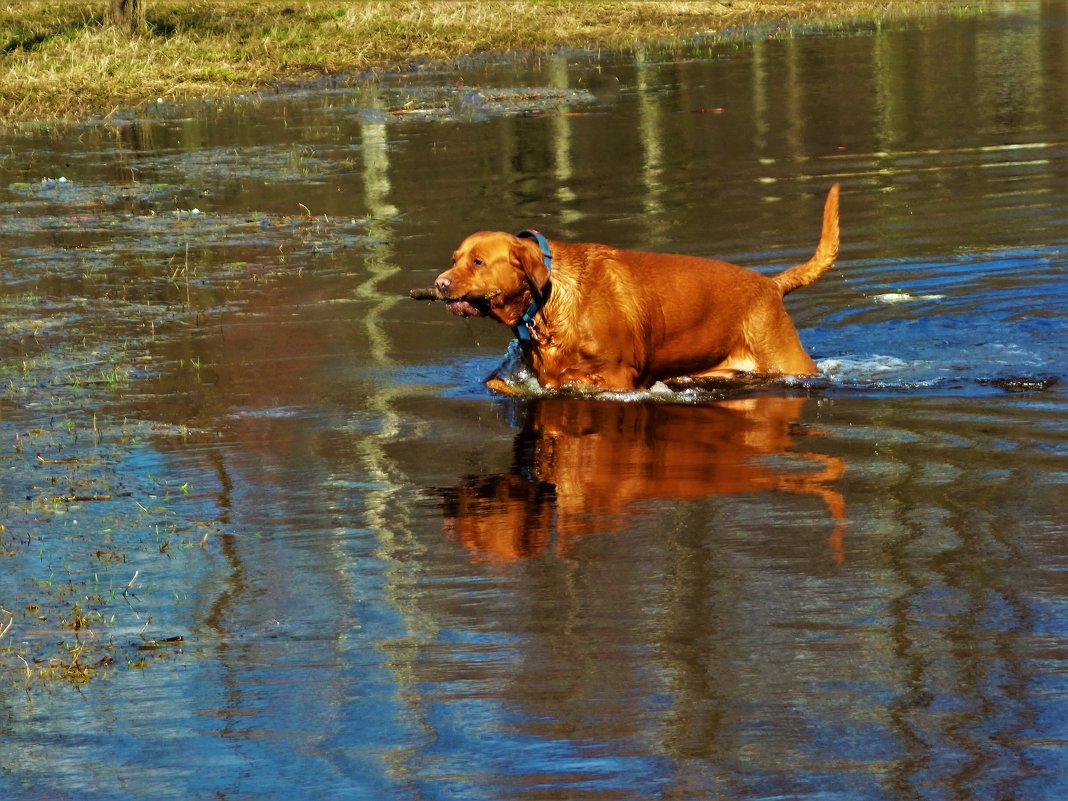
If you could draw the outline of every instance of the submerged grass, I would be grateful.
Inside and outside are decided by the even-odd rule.
[[[29,0],[0,4],[0,125],[32,120],[76,122],[160,98],[175,100],[249,92],[274,82],[296,81],[328,74],[447,61],[469,54],[518,51],[537,52],[558,48],[625,48],[643,40],[682,38],[771,23],[843,23],[936,12],[978,4],[964,0],[949,3],[914,0],[738,0],[728,3],[700,0],[645,2],[637,0],[488,0],[362,0],[358,2],[300,2],[281,0],[148,0],[146,29],[132,38],[107,24],[105,0]]]
[[[74,341],[46,348],[35,346],[32,334],[26,334],[26,352],[14,359],[8,352],[0,368],[0,402],[8,436],[0,446],[0,498],[4,521],[0,526],[0,693],[13,683],[31,689],[59,684],[81,685],[122,668],[140,669],[180,652],[185,641],[181,635],[157,635],[161,591],[151,577],[169,572],[178,560],[201,552],[210,531],[181,513],[187,488],[122,469],[125,454],[156,427],[97,414],[104,398],[129,382],[128,353],[109,357]],[[5,312],[16,316],[33,310],[9,303]]]

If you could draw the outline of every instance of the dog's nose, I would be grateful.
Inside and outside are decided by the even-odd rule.
[[[442,275],[437,278],[435,282],[435,286],[440,293],[447,294],[452,285],[452,281],[449,277]]]

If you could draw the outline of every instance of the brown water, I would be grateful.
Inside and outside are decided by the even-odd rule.
[[[183,107],[161,104],[65,135],[7,135],[0,163],[0,264],[4,366],[0,604],[16,621],[0,645],[0,796],[5,798],[1060,799],[1068,794],[1068,659],[1066,345],[1068,226],[1068,20],[1063,3],[1004,3],[983,16],[808,37],[757,36],[735,45],[468,66]],[[498,400],[480,382],[504,359],[508,331],[404,297],[442,270],[454,245],[472,229],[537,227],[554,237],[701,254],[773,269],[805,259],[816,243],[822,199],[832,181],[842,182],[842,258],[831,275],[790,297],[789,308],[823,374],[807,384],[687,388],[672,398]],[[24,664],[70,636],[61,618],[73,600],[94,611],[93,644],[112,642],[117,659],[84,686],[24,679]],[[185,642],[163,655],[140,644],[178,636]]]

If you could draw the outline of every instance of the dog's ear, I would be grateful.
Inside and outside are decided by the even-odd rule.
[[[534,239],[523,237],[513,237],[513,257],[533,288],[540,294],[544,291],[550,277],[541,248]]]

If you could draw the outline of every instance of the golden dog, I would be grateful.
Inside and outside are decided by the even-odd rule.
[[[811,260],[771,276],[722,261],[691,256],[623,250],[601,244],[576,244],[547,239],[538,232],[476,232],[465,239],[454,253],[451,267],[436,278],[433,289],[412,291],[412,297],[442,300],[454,315],[488,317],[512,328],[520,342],[522,358],[544,388],[579,386],[624,391],[651,387],[656,382],[675,378],[728,376],[743,372],[773,375],[812,375],[817,368],[803,346],[783,304],[784,295],[819,278],[836,260],[839,241],[838,212],[839,185],[834,184],[826,200],[819,244]],[[493,388],[508,390],[499,380]]]

